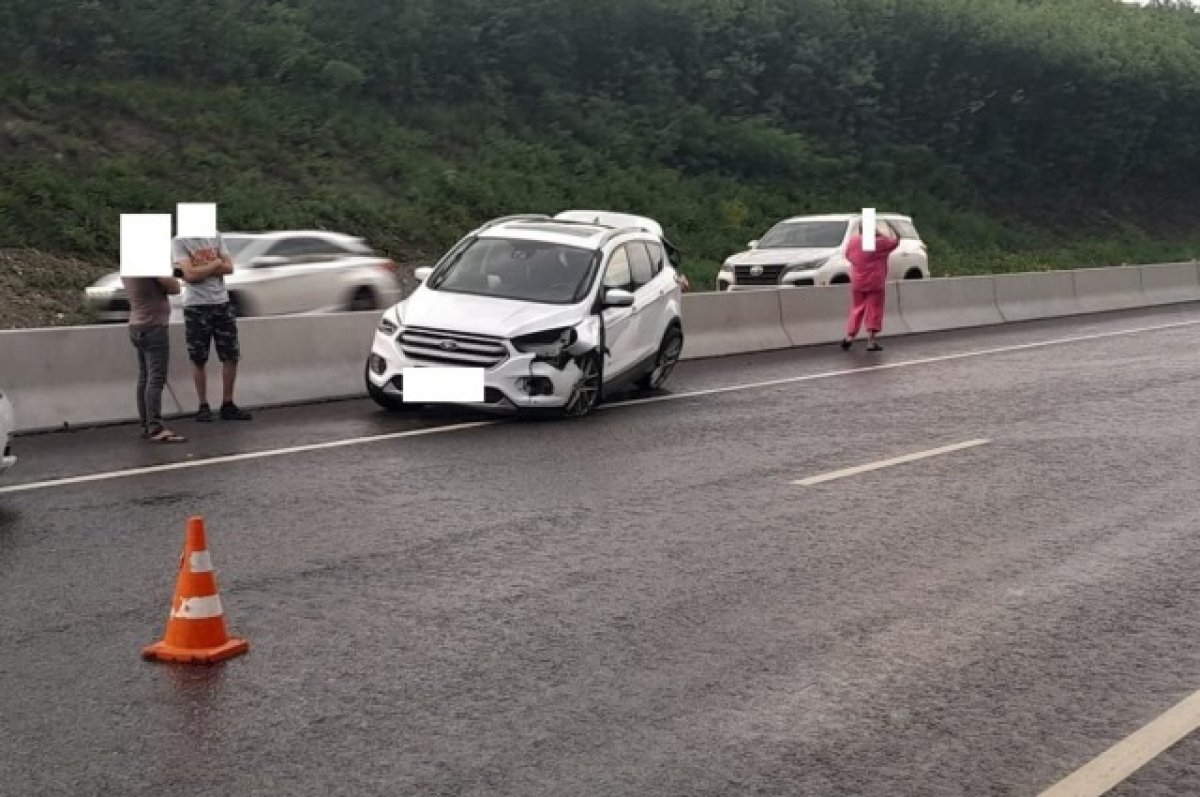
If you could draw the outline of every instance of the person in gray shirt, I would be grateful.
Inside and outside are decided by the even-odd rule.
[[[139,374],[137,385],[137,405],[144,438],[157,443],[175,443],[186,442],[185,438],[166,428],[162,422],[161,399],[168,372],[170,347],[168,328],[170,309],[169,296],[179,294],[181,287],[175,278],[123,277],[122,282],[130,305],[129,336],[138,356]]]
[[[233,273],[233,261],[219,233],[214,238],[176,238],[173,243],[173,259],[185,282],[184,315],[187,347],[193,367],[194,382],[199,402],[196,420],[206,422],[214,420],[207,398],[207,364],[211,348],[215,347],[222,366],[222,403],[219,416],[224,420],[251,420],[251,415],[233,403],[240,351],[236,318],[223,277]]]

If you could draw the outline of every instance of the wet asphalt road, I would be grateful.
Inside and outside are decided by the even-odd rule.
[[[1025,795],[1039,792],[1200,688],[1199,534],[1200,324],[606,409],[579,423],[514,422],[0,495],[0,792],[15,794],[810,795]],[[187,447],[151,448],[123,427],[18,439],[19,465],[7,485],[461,423],[465,416],[389,417],[360,401],[264,411],[253,424],[177,425],[194,439]],[[670,385],[676,394],[1184,321],[1200,323],[1200,308],[1189,307],[893,340],[879,359],[832,350],[801,350],[686,364]],[[139,649],[162,634],[188,513],[204,514],[230,627],[251,641],[251,653],[220,667],[186,670],[140,662]],[[1200,749],[1194,736],[1166,753],[1117,790],[1123,795],[1200,793]],[[793,480],[979,437],[986,446],[805,488]]]

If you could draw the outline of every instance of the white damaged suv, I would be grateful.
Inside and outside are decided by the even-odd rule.
[[[366,366],[366,385],[371,398],[387,409],[405,408],[404,372],[427,367],[478,369],[483,375],[483,402],[452,402],[480,409],[501,411],[548,410],[566,417],[580,417],[590,412],[603,397],[624,388],[657,389],[665,383],[683,352],[681,290],[675,266],[676,250],[664,239],[660,226],[648,218],[598,211],[571,211],[554,218],[542,214],[495,219],[461,239],[432,269],[417,270],[422,284],[409,298],[383,313]]]

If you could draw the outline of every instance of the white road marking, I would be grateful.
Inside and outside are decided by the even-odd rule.
[[[0,487],[0,494],[21,492],[177,470],[252,460],[284,455],[373,443],[397,439],[463,430],[496,424],[500,421],[481,421],[361,437],[230,455],[115,471],[96,473],[72,477]]]
[[[885,468],[901,464],[905,464],[941,455],[955,452],[988,444],[990,440],[978,439],[879,461],[859,466],[848,468],[794,481],[793,485],[806,486],[812,486],[839,479]]]
[[[832,378],[971,358],[1109,338],[1128,335],[1190,327],[1200,325],[1200,320],[1195,320],[1144,327],[1019,344],[904,361],[825,372],[758,382],[636,399],[597,407],[598,410],[609,410],[632,406],[701,397],[726,393],[774,387]]]
[[[1115,745],[1063,780],[1041,793],[1040,797],[1100,797],[1125,780],[1143,766],[1200,727],[1200,691],[1197,691],[1142,728]]]
[[[1198,326],[1200,320],[1194,320],[1040,341],[876,365],[778,379],[625,401],[616,404],[599,406],[596,410],[607,410],[670,401],[676,401],[733,392],[768,388],[878,371],[903,368],[1108,338]],[[282,455],[373,443],[396,439],[495,425],[502,422],[498,420],[468,423],[345,439],[278,449],[267,450],[123,470],[97,473],[38,482],[0,486],[0,495],[136,476],[168,471],[259,459]]]

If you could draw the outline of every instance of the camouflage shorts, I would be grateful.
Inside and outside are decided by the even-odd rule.
[[[218,305],[204,305],[185,307],[184,311],[186,344],[190,360],[197,365],[207,364],[211,347],[214,343],[219,360],[223,363],[237,363],[240,358],[240,352],[236,316],[230,303]]]

